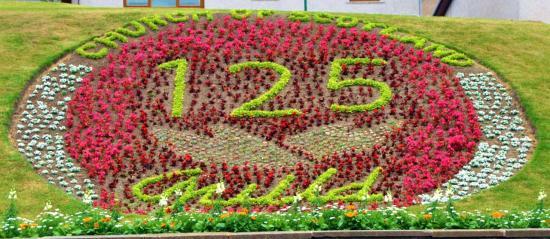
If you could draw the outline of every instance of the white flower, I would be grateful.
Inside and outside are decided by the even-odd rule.
[[[293,198],[294,203],[297,203],[301,201],[302,199],[302,197],[299,193],[297,196],[296,194]]]
[[[168,201],[167,196],[166,198],[163,194],[163,197],[162,195],[159,201],[159,206],[164,207],[168,205]]]
[[[52,209],[53,207],[49,201],[48,201],[45,206],[43,210],[44,211],[48,211]]]
[[[317,193],[321,192],[322,190],[322,186],[321,185],[317,185],[314,187],[314,191]]]
[[[17,191],[16,193],[15,189],[11,189],[8,195],[8,199],[12,200],[16,200],[17,198]]]
[[[445,196],[450,198],[450,197],[454,195],[454,189],[450,186],[448,186],[445,193]]]
[[[393,202],[393,196],[391,191],[387,191],[386,195],[384,197],[384,202],[389,203]]]
[[[225,187],[223,182],[219,182],[218,184],[217,182],[216,189],[215,193],[219,195],[220,195],[225,191]]]
[[[439,201],[441,199],[442,195],[441,191],[438,187],[438,189],[436,189],[432,197],[434,201]]]
[[[176,196],[179,196],[177,197],[182,196],[183,192],[182,191],[178,189],[179,190],[175,190],[175,192],[174,192]]]
[[[540,192],[539,190],[538,201],[541,201],[547,197],[547,195],[544,190],[541,190]]]
[[[90,191],[86,191],[83,197],[82,196],[82,201],[86,204],[91,205],[93,202],[92,193]]]

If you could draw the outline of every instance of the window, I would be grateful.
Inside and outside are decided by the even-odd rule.
[[[125,2],[125,6],[136,7],[144,7],[149,6],[149,0],[126,0]]]

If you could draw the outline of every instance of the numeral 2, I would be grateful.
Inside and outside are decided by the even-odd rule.
[[[258,97],[243,104],[231,112],[231,116],[236,117],[281,117],[295,115],[300,115],[302,112],[296,109],[289,109],[269,111],[257,110],[259,106],[272,99],[287,85],[291,78],[291,72],[285,67],[279,64],[271,62],[260,62],[252,61],[232,65],[228,68],[230,73],[238,73],[246,68],[265,69],[272,69],[280,75],[280,79],[267,91]]]
[[[331,66],[327,88],[330,90],[338,90],[344,87],[357,86],[369,86],[378,89],[380,93],[380,97],[371,103],[367,104],[351,105],[347,105],[331,104],[331,110],[346,113],[363,112],[373,110],[382,107],[390,101],[392,97],[392,92],[390,87],[386,83],[370,79],[359,78],[353,79],[341,80],[339,79],[341,75],[343,65],[368,64],[372,64],[378,66],[386,64],[386,61],[381,59],[357,58],[345,58],[334,60]]]
[[[185,76],[187,69],[187,61],[184,59],[178,59],[176,60],[170,61],[159,65],[158,68],[165,70],[177,68],[176,69],[175,83],[174,81],[175,88],[173,92],[172,103],[172,117],[180,117],[182,116],[184,96],[185,96]]]

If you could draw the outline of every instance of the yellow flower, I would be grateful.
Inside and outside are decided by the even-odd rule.
[[[254,220],[252,221],[256,220],[256,216],[251,216],[251,220]]]
[[[230,212],[227,213],[221,214],[219,217],[222,219],[226,218],[232,215],[231,214]]]
[[[501,212],[495,211],[497,212],[493,212],[491,215],[493,218],[498,219],[499,219],[505,216],[505,214]]]
[[[90,217],[86,217],[82,219],[83,223],[87,223],[92,221],[92,218]]]
[[[345,216],[349,218],[353,218],[353,217],[357,216],[358,212],[357,214],[357,211],[348,211],[350,212],[346,212],[345,215]]]
[[[34,223],[33,222],[30,226],[33,228],[38,226],[38,224]]]
[[[424,214],[423,217],[425,220],[429,220],[433,217],[432,214]]]

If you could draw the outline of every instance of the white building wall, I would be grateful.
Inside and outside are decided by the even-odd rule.
[[[383,14],[413,15],[418,16],[421,14],[421,0],[382,0],[379,2],[352,2],[348,0],[308,0],[308,11],[344,12],[372,14],[372,13]]]
[[[519,4],[518,0],[454,0],[449,8],[446,16],[453,17],[485,18],[506,19],[519,19]]]
[[[73,5],[74,4],[77,4],[89,6],[100,7],[123,7],[124,5],[124,0],[72,0]]]
[[[283,10],[292,11],[299,10],[303,10],[303,0],[205,0],[205,8],[210,9],[260,9]]]
[[[550,23],[550,0],[520,0],[519,13],[519,20],[523,20],[542,21],[546,23]]]

